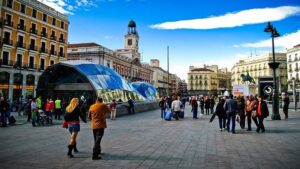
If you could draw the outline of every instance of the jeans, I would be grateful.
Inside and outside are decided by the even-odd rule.
[[[31,120],[32,120],[32,126],[36,126],[36,122],[37,116],[33,116]]]
[[[165,111],[166,109],[165,108],[161,108],[161,118],[164,118],[165,116]]]
[[[265,128],[263,122],[264,118],[262,116],[258,116],[259,125],[258,126],[257,131],[259,132],[261,129],[263,133],[265,130]]]
[[[204,106],[199,107],[201,108],[201,114],[204,114]]]
[[[116,109],[112,109],[111,112],[110,120],[111,119],[113,119],[111,120],[116,119]]]
[[[135,111],[134,107],[129,107],[129,114],[135,114]]]
[[[251,118],[252,114],[252,111],[248,111],[250,112],[246,112],[247,122],[248,126],[248,130],[251,130],[251,120],[252,116]]]
[[[93,153],[93,157],[97,157],[100,153],[101,155],[101,141],[104,134],[104,128],[100,128],[102,129],[93,129],[94,142]]]
[[[196,117],[197,119],[197,112],[198,114],[197,109],[198,108],[194,108],[192,109],[193,115],[194,120]]]
[[[7,121],[6,118],[7,120],[6,116],[6,112],[1,112],[1,118],[2,126],[5,127],[7,126]]]
[[[230,129],[230,122],[232,119],[232,132],[235,132],[235,123],[236,117],[235,113],[227,113],[227,130],[229,133]]]
[[[243,116],[240,116],[240,125],[243,130],[245,127],[245,120],[246,116],[245,115],[241,115]]]
[[[205,108],[206,114],[207,115],[209,115],[209,108]]]
[[[55,109],[55,119],[56,119],[60,120],[61,118],[60,119],[61,113],[61,108],[57,108],[59,109]]]
[[[218,115],[219,121],[219,128],[221,129],[225,128],[226,124],[226,116],[224,115]]]

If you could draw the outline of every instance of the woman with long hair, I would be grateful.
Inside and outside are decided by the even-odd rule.
[[[79,117],[82,118],[80,119],[86,123],[86,121],[83,114],[80,109],[79,104],[79,99],[77,98],[72,98],[69,104],[66,108],[65,121],[65,123],[67,123],[69,131],[71,135],[68,147],[68,153],[67,155],[71,158],[75,157],[72,154],[72,150],[74,150],[74,152],[78,152],[76,145],[76,138],[80,129],[80,124]]]

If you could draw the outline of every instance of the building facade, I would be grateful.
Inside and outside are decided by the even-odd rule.
[[[292,80],[297,80],[295,81],[296,86],[295,86],[298,91],[300,88],[300,81],[299,77],[300,69],[300,44],[298,45],[297,45],[292,48],[287,50],[286,58],[287,60],[287,71],[288,89],[290,90],[294,89],[293,88]]]
[[[228,73],[227,68],[219,69],[217,65],[213,65],[209,66],[210,65],[203,65],[205,66],[201,68],[193,67],[195,66],[190,66],[188,74],[188,91],[189,95],[216,95],[221,94],[227,90],[230,90],[230,79],[231,75],[229,71]]]
[[[171,94],[171,74],[169,74],[169,83],[168,80],[168,72],[160,67],[160,64],[158,59],[151,59],[150,64],[152,68],[153,72],[153,86],[158,90],[159,94],[159,96],[166,96]],[[169,93],[168,91],[169,88]]]
[[[4,18],[0,22],[0,33],[1,37],[0,56],[0,95],[5,95],[11,100],[17,100],[22,94],[24,97],[29,96],[35,96],[35,91],[39,77],[42,71],[49,66],[59,62],[61,60],[65,60],[67,48],[68,30],[69,21],[67,15],[62,14],[50,7],[36,0],[2,0],[0,5],[1,9],[1,14],[0,18]]]
[[[274,70],[269,67],[268,63],[273,62],[273,60],[272,53],[266,53],[261,55],[240,60],[233,66],[231,80],[232,86],[238,84],[242,84],[242,81],[241,74],[247,75],[247,71],[251,77],[255,80],[256,84],[256,90],[255,92],[258,93],[258,86],[259,80],[258,82],[259,77],[273,77],[273,71]],[[286,90],[287,84],[287,77],[286,54],[284,53],[275,53],[275,61],[280,63],[279,67],[276,71],[278,83],[279,88],[279,92]]]

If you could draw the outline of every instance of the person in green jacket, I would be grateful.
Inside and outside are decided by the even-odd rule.
[[[55,119],[61,120],[60,115],[61,117],[61,110],[62,108],[61,101],[57,96],[57,99],[55,101]]]
[[[42,109],[42,100],[40,95],[36,100],[37,107],[38,109]]]

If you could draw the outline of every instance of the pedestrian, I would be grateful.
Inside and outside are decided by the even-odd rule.
[[[0,101],[0,106],[1,120],[2,124],[1,127],[7,127],[7,118],[9,117],[7,117],[9,110],[9,105],[7,101],[4,96],[1,96]]]
[[[246,114],[248,127],[247,131],[251,131],[252,130],[251,127],[251,122],[253,111],[255,111],[254,108],[254,104],[255,104],[254,100],[253,95],[251,95],[247,97],[247,100],[245,110],[246,113],[244,114]]]
[[[104,104],[103,103],[103,99],[101,98],[97,98],[96,103],[92,105],[91,106],[89,110],[88,116],[90,119],[93,132],[94,140],[93,152],[92,159],[95,160],[101,159],[101,157],[99,156],[101,153],[101,141],[104,134],[105,127],[106,128],[107,128],[106,119],[106,113],[110,113],[110,109]]]
[[[288,110],[290,102],[290,100],[288,94],[289,93],[285,93],[285,96],[283,100],[284,105],[283,106],[283,111],[285,115],[285,119],[288,119]]]
[[[62,102],[60,98],[58,96],[57,99],[55,101],[55,119],[61,120],[61,114],[62,106]]]
[[[205,114],[208,115],[209,115],[210,104],[210,100],[207,95],[205,98],[204,106],[205,108]]]
[[[235,126],[236,114],[238,110],[237,109],[237,102],[234,98],[233,100],[233,96],[234,95],[230,94],[229,98],[227,97],[225,102],[224,105],[224,110],[226,111],[227,119],[227,131],[230,132],[230,121],[232,121],[232,133],[235,134]]]
[[[167,102],[168,109],[171,109],[171,105],[173,101],[173,99],[169,96],[168,95]]]
[[[182,104],[180,100],[180,99],[179,95],[176,99],[176,100],[173,101],[171,105],[171,107],[172,111],[176,114],[174,115],[176,120],[179,120],[179,114],[181,110],[181,106]]]
[[[198,119],[197,115],[198,111],[198,103],[196,97],[194,97],[196,96],[192,97],[191,104],[193,115],[193,119]]]
[[[219,121],[219,130],[222,131],[225,129],[226,117],[226,113],[224,109],[224,107],[225,99],[220,97],[219,100],[218,104],[217,104],[215,113],[218,117]]]
[[[265,128],[263,122],[264,118],[268,117],[269,116],[269,112],[267,104],[263,99],[263,98],[259,96],[258,99],[257,111],[257,115],[256,118],[258,118],[258,126],[256,132],[259,133],[260,131],[265,132]]]
[[[27,122],[30,122],[32,117],[32,113],[31,108],[32,99],[29,99],[29,100],[26,106],[27,106],[27,110],[26,108],[27,112]]]
[[[74,152],[78,152],[76,139],[78,134],[79,131],[80,133],[80,122],[79,117],[80,117],[82,121],[86,123],[86,121],[84,117],[83,118],[83,114],[80,110],[79,106],[79,99],[77,98],[72,98],[69,104],[66,108],[66,115],[65,113],[64,119],[67,124],[67,126],[71,135],[68,147],[68,154],[67,152],[68,157],[73,158],[72,150],[74,150]]]
[[[52,114],[54,110],[54,103],[52,99],[50,98],[51,99],[47,99],[45,106],[45,109],[47,117],[47,123],[50,124],[48,123],[52,124]]]
[[[135,114],[134,102],[131,98],[128,100],[129,108],[129,114]]]
[[[36,100],[37,107],[38,109],[42,109],[42,99],[40,95]]]
[[[117,110],[116,107],[117,109],[117,104],[115,99],[113,99],[111,105],[110,103],[111,114],[110,118],[111,120],[115,120],[116,118],[116,114]]]
[[[215,113],[214,112],[214,110],[215,102],[213,94],[210,98],[210,106],[211,114]]]
[[[239,119],[240,125],[240,126],[243,130],[245,127],[245,117],[246,119],[245,112],[245,101],[243,97],[241,96],[239,96],[238,99],[238,113],[240,120]]]
[[[204,106],[205,100],[204,102],[204,97],[201,97],[200,100],[200,104],[201,114],[204,114]]]
[[[39,123],[38,119],[37,121],[38,117],[38,112],[37,103],[37,99],[35,98],[33,98],[31,102],[31,110],[32,124],[33,127],[36,127],[36,122]]]
[[[161,110],[161,118],[164,119],[165,113],[167,107],[167,103],[166,102],[165,97],[161,97],[161,99],[159,103],[159,106]]]

